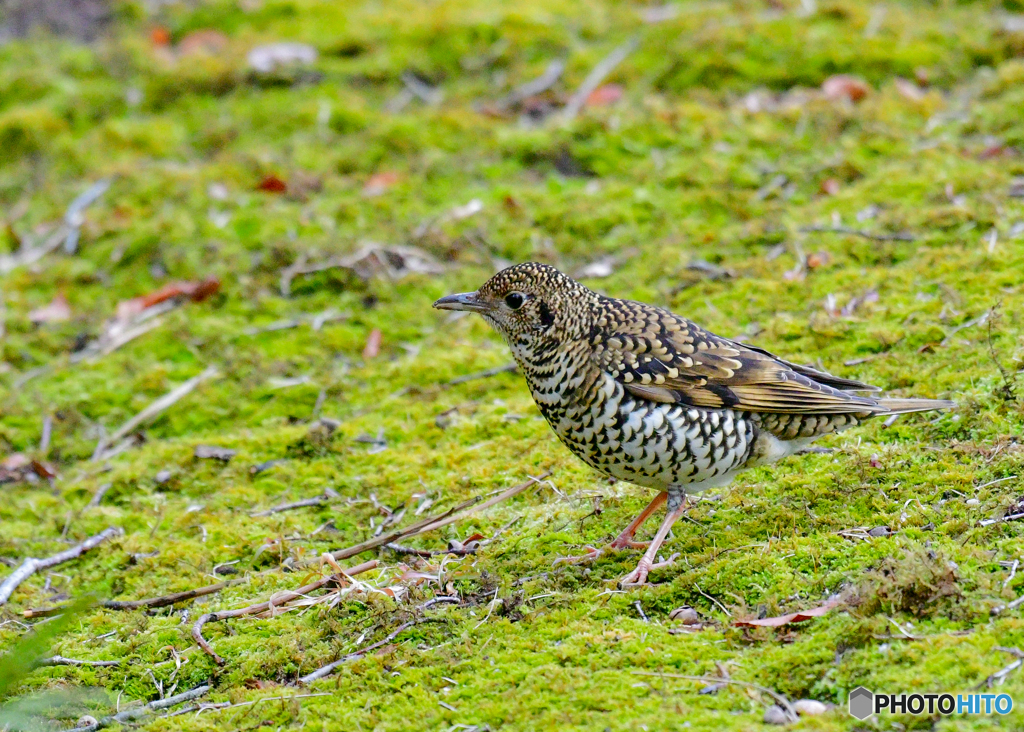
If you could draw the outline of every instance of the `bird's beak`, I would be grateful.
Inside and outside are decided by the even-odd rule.
[[[443,310],[464,311],[483,313],[491,311],[493,307],[490,303],[485,300],[476,292],[470,292],[468,293],[454,294],[442,298],[433,303],[434,308]]]

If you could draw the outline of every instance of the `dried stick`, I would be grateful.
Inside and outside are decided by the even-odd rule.
[[[201,697],[211,690],[211,685],[205,684],[194,689],[170,697],[150,702],[143,706],[122,711],[117,714],[105,717],[87,725],[73,728],[66,732],[90,732],[116,724],[124,724],[157,711]]]
[[[907,233],[898,233],[894,234],[876,233],[844,226],[829,226],[814,225],[802,227],[798,231],[805,232],[817,232],[845,234],[858,236],[876,241],[903,241],[910,242],[915,241],[915,237]]]
[[[698,681],[716,684],[731,684],[753,689],[769,695],[784,709],[789,716],[791,721],[795,721],[799,718],[792,705],[786,697],[770,688],[749,682],[734,679],[726,677],[704,676],[686,675],[669,673],[649,672],[633,670],[632,674],[644,676],[651,676]]]
[[[238,609],[205,614],[198,618],[192,627],[191,634],[193,638],[202,650],[211,656],[218,665],[223,665],[224,659],[214,652],[212,648],[202,635],[202,628],[208,622],[214,622],[232,618],[261,613],[305,595],[333,582],[343,581],[347,578],[376,568],[379,564],[377,560],[372,560],[351,568],[341,573],[328,576],[294,590],[273,594],[269,600]]]
[[[588,97],[621,62],[639,45],[638,37],[633,37],[615,49],[599,63],[593,69],[570,99],[563,112],[565,122],[572,121],[583,107]]]
[[[505,365],[488,369],[478,372],[454,378],[447,383],[448,387],[479,379],[487,378],[504,373],[513,373],[517,370],[517,366],[514,362]]]
[[[163,607],[199,597],[217,593],[229,587],[248,582],[250,578],[237,578],[219,583],[181,592],[173,593],[153,598],[129,601],[106,600],[102,603],[104,608],[115,610],[132,610],[144,608],[154,608]]]
[[[405,622],[382,640],[360,649],[318,669],[300,678],[299,683],[307,684],[330,674],[338,667],[349,661],[354,660],[364,655],[368,652],[387,644],[400,634],[412,626],[422,622],[426,622],[426,619],[418,619]]]
[[[121,535],[124,531],[119,527],[109,527],[102,532],[64,551],[44,559],[28,558],[10,575],[0,585],[0,606],[6,604],[15,589],[33,574],[39,571],[53,567],[79,557],[110,538]]]
[[[94,454],[94,460],[103,459],[107,450],[107,446],[116,442],[130,433],[139,426],[153,419],[196,388],[203,381],[220,375],[215,367],[209,367],[200,374],[185,382],[153,402],[136,415],[127,421],[110,436],[101,440]]]
[[[104,661],[93,661],[68,658],[58,655],[39,660],[39,666],[79,666],[108,667],[117,666],[122,662],[118,660]]]
[[[300,508],[322,505],[333,499],[325,495],[321,495],[313,498],[300,500],[295,502],[283,504],[261,511],[249,514],[252,517],[265,517],[277,513]]]

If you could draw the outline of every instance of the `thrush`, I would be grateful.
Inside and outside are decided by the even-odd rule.
[[[651,570],[672,562],[655,562],[672,525],[687,511],[687,495],[728,484],[739,471],[777,461],[809,446],[815,439],[857,425],[868,418],[954,407],[950,400],[876,397],[877,387],[786,361],[765,350],[716,335],[667,310],[647,304],[602,296],[548,265],[529,262],[502,269],[475,292],[447,296],[433,303],[436,309],[478,312],[506,341],[538,407],[562,444],[603,475],[659,491],[649,505],[609,544],[570,561],[595,558],[610,549],[646,548],[635,570],[620,580],[622,586],[644,585]],[[635,542],[636,530],[664,503],[668,512],[650,543]]]

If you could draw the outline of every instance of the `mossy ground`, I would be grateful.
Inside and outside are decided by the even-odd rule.
[[[439,510],[552,469],[551,484],[410,543],[425,549],[516,523],[475,556],[446,559],[444,588],[424,584],[401,603],[379,598],[207,625],[206,636],[227,662],[220,668],[193,644],[188,628],[200,613],[240,606],[302,583],[303,573],[269,572],[217,595],[153,613],[89,610],[52,650],[77,659],[125,658],[119,668],[44,668],[27,677],[23,691],[99,686],[107,707],[209,682],[208,702],[273,701],[152,720],[155,729],[501,729],[758,729],[765,699],[735,686],[699,696],[700,683],[634,673],[718,674],[841,706],[797,729],[1022,729],[1024,717],[885,717],[858,724],[842,710],[849,690],[968,691],[1014,659],[995,647],[1024,647],[1020,609],[992,617],[989,609],[1024,593],[1024,575],[999,564],[1022,558],[1024,523],[978,524],[1007,510],[1023,492],[1024,200],[1009,196],[1013,178],[1024,173],[1024,34],[1007,19],[1014,2],[682,2],[666,21],[644,23],[645,5],[626,2],[334,2],[266,1],[119,5],[113,35],[89,48],[41,36],[0,46],[0,205],[9,222],[0,244],[10,253],[96,179],[114,177],[110,192],[87,211],[79,255],[55,253],[0,278],[5,308],[0,403],[2,449],[52,460],[58,480],[0,487],[0,555],[12,565],[27,556],[46,556],[114,524],[125,536],[21,586],[0,618],[0,648],[22,638],[21,612],[84,594],[131,600],[210,584],[224,562],[245,574],[359,542],[382,517],[371,501],[413,509],[425,493]],[[678,525],[667,548],[683,557],[641,591],[611,591],[639,557],[630,551],[581,567],[551,569],[554,558],[609,539],[647,502],[649,494],[600,479],[558,444],[514,373],[447,387],[449,379],[507,363],[507,350],[478,318],[449,319],[429,306],[438,295],[477,287],[500,261],[544,260],[571,271],[604,256],[620,256],[612,276],[587,283],[604,292],[667,306],[726,336],[743,335],[783,356],[886,387],[892,395],[954,397],[957,410],[869,425],[821,442],[832,450],[749,472]],[[625,89],[619,102],[534,126],[479,111],[563,57],[568,69],[549,95],[564,99],[602,58],[633,35],[640,45],[607,79]],[[80,334],[96,335],[120,302],[181,278],[222,280],[219,296],[173,310],[160,327],[99,360],[72,364],[67,357]],[[419,245],[447,265],[446,275],[365,281],[335,270],[297,279],[288,298],[278,288],[281,270],[305,254],[315,262],[370,242]],[[145,445],[104,462],[90,462],[101,427],[111,431],[162,394],[214,364],[221,372],[144,428]],[[438,590],[475,598],[475,607],[436,607],[392,644],[302,691],[295,678],[385,635]],[[859,74],[874,88],[859,104],[817,99],[762,112],[742,103],[748,91],[817,87],[833,73]],[[247,49],[271,40],[303,40],[321,52],[313,71],[259,79],[244,68]],[[850,603],[824,617],[778,630],[733,628],[730,619],[806,609],[841,591]],[[219,52],[170,58],[150,40],[158,25],[176,42],[197,29],[217,28],[229,41]],[[408,70],[444,91],[442,103],[387,111]],[[245,329],[334,308],[350,316],[324,325],[246,335]],[[71,321],[33,326],[27,315],[62,292],[71,304]],[[332,504],[252,518],[250,512],[320,494],[329,487],[342,496]],[[305,439],[321,392],[323,415],[342,422],[326,445]],[[670,611],[693,605],[708,623],[703,632],[674,634]],[[877,232],[910,232],[913,242],[800,230],[837,224]],[[230,464],[192,458],[197,443],[237,449]],[[376,198],[362,195],[368,178],[394,172],[397,182]],[[255,190],[268,173],[292,184],[285,196]],[[734,274],[714,280],[686,267],[699,258]],[[1024,708],[1024,672],[1013,673],[1002,687]],[[804,278],[786,278],[800,253],[819,254]],[[460,221],[443,215],[475,198],[483,211]],[[49,455],[37,454],[44,416],[54,417]],[[378,357],[361,356],[372,328],[384,334]],[[382,431],[389,447],[379,453],[354,438]],[[846,317],[832,312],[871,290],[878,293]],[[909,97],[896,80],[917,75],[928,85]],[[841,531],[882,526],[893,533],[864,539]],[[274,458],[287,460],[253,477],[249,467]],[[98,509],[85,506],[105,483],[112,484]],[[274,379],[303,376],[309,382],[282,389]],[[405,559],[385,550],[378,555],[389,569]],[[988,323],[958,329],[992,310]]]

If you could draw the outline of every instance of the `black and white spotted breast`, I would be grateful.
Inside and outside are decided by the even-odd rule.
[[[538,406],[559,438],[572,452],[599,471],[616,478],[649,487],[661,489],[708,481],[740,469],[751,455],[757,432],[756,423],[747,415],[729,410],[711,410],[639,400],[626,393],[621,384],[607,374],[602,374],[575,398],[550,399],[551,392],[542,385],[531,385]]]

